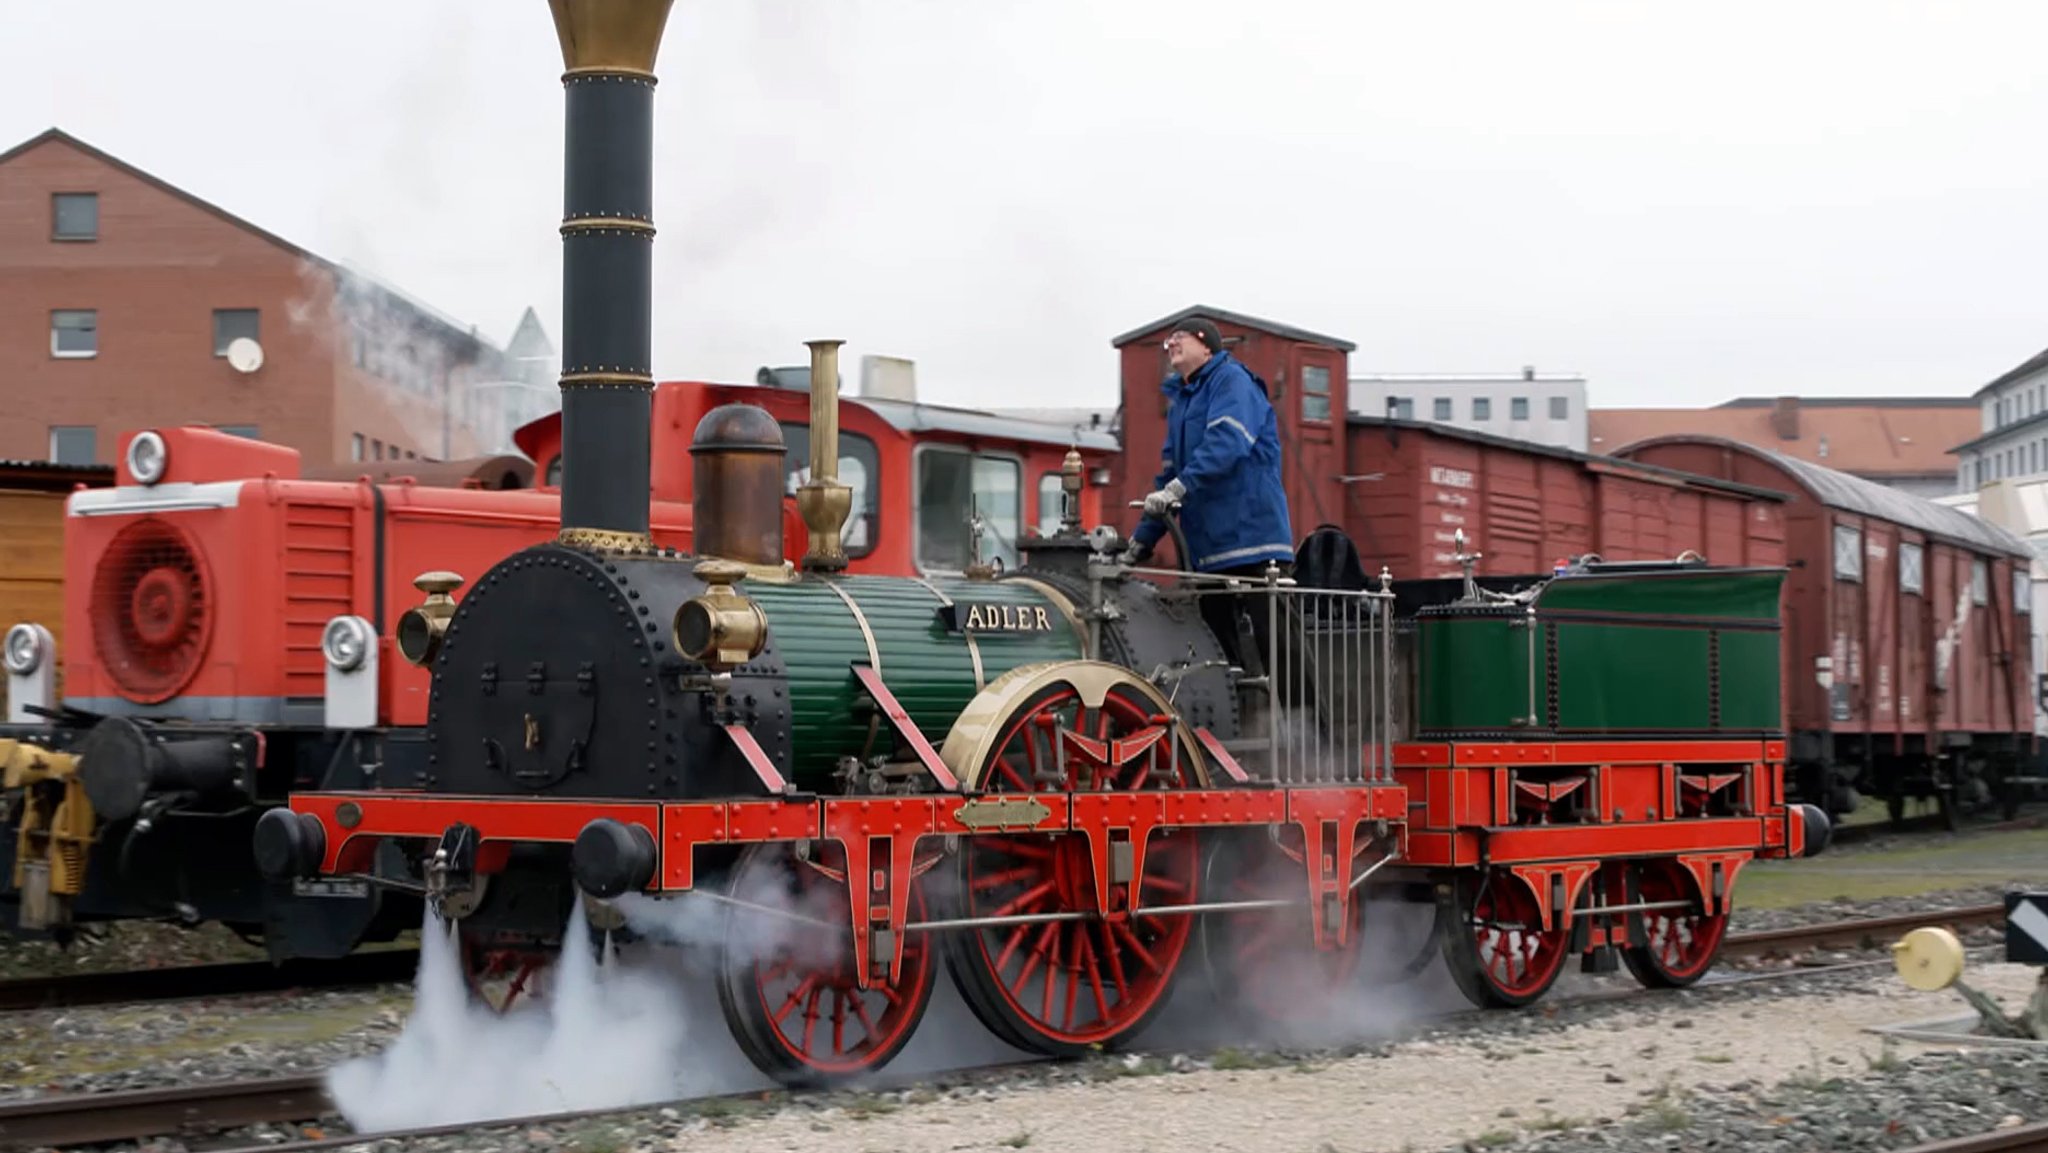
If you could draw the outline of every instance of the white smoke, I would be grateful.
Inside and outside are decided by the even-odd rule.
[[[658,1102],[691,1091],[687,1043],[696,1030],[673,973],[656,958],[628,965],[608,943],[602,965],[589,947],[564,947],[540,997],[521,997],[501,1016],[473,999],[462,974],[455,940],[445,924],[429,913],[421,934],[421,954],[413,1012],[398,1040],[382,1053],[336,1066],[328,1076],[328,1090],[350,1125],[363,1132]],[[579,898],[564,939],[580,945],[585,915]]]

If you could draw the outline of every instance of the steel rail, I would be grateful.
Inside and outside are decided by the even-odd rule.
[[[360,952],[332,960],[291,959],[280,965],[265,961],[208,963],[149,969],[67,974],[0,980],[0,1012],[131,1002],[147,1002],[313,988],[332,988],[412,981],[418,967],[418,949],[403,948]]]
[[[59,1148],[193,1132],[218,1132],[239,1126],[288,1120],[312,1120],[335,1113],[320,1074],[201,1084],[127,1091],[72,1093],[0,1103],[0,1148]]]
[[[1903,1149],[1899,1153],[2048,1153],[2048,1122],[2038,1122],[2009,1128],[1931,1142]]]
[[[1902,934],[1916,928],[1934,926],[1957,928],[1982,925],[2003,925],[2005,907],[2000,903],[1929,910],[1899,915],[1800,926],[1728,935],[1721,946],[1720,958],[1749,957],[1806,949],[1858,947],[1882,934]]]

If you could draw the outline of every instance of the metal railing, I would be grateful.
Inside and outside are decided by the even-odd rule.
[[[1182,586],[1171,595],[1236,598],[1232,618],[1249,617],[1254,634],[1248,647],[1240,636],[1232,646],[1259,659],[1256,667],[1247,659],[1239,686],[1256,690],[1246,724],[1239,739],[1230,743],[1248,773],[1282,785],[1381,782],[1392,780],[1392,750],[1397,730],[1392,577],[1382,572],[1379,589],[1348,590],[1301,587],[1271,567],[1262,579],[1179,573]]]

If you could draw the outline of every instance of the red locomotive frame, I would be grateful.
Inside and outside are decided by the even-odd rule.
[[[1303,881],[1316,949],[1336,953],[1357,947],[1350,931],[1356,890],[1385,865],[1436,880],[1511,879],[1514,887],[1491,903],[1535,923],[1533,954],[1474,999],[1506,1005],[1540,998],[1569,956],[1643,947],[1642,914],[1698,906],[1689,935],[1645,982],[1685,985],[1706,972],[1722,937],[1738,874],[1750,860],[1809,855],[1805,822],[1784,800],[1783,741],[1727,740],[1648,742],[1396,744],[1393,779],[1334,785],[1269,786],[1252,780],[1204,729],[1191,733],[1229,780],[1229,785],[1168,792],[973,792],[954,783],[941,795],[743,799],[685,802],[516,799],[378,792],[294,795],[290,808],[317,819],[326,838],[318,872],[329,875],[367,871],[375,837],[437,839],[458,824],[476,833],[480,874],[502,866],[509,842],[571,844],[592,822],[606,820],[643,829],[658,849],[649,891],[670,893],[694,889],[699,848],[806,841],[836,842],[845,854],[857,988],[866,989],[900,979],[915,861],[925,838],[1075,833],[1085,841],[1094,889],[1086,910],[1112,924],[1150,913],[1194,914],[1210,907],[1149,906],[1141,894],[1148,837],[1159,830],[1291,827],[1302,837]],[[937,782],[951,777],[878,681],[868,682],[880,705]],[[1135,757],[1168,736],[1173,720],[1156,714],[1151,725],[1096,750],[1104,764]],[[1543,825],[1548,803],[1581,787],[1596,795],[1596,823]],[[1627,892],[1618,865],[1647,865],[1656,892]],[[1041,816],[991,827],[978,813],[1020,811],[1034,805]],[[1506,913],[1469,925],[1483,948]],[[1704,802],[1718,795],[1732,798],[1729,815],[1703,815]],[[1532,766],[1550,770],[1540,785],[1516,779]]]

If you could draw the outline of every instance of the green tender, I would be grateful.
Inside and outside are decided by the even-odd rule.
[[[897,577],[847,576],[830,580],[811,578],[789,584],[744,582],[739,589],[757,602],[766,614],[775,654],[785,666],[792,709],[793,780],[803,789],[826,789],[838,757],[866,753],[870,727],[866,715],[855,716],[855,703],[863,694],[851,666],[870,660],[869,646],[854,612],[828,585],[836,585],[856,605],[872,631],[882,679],[935,749],[979,689],[967,639],[944,629],[937,612],[946,601],[1044,611],[1052,629],[1042,632],[978,633],[983,684],[1022,664],[1081,658],[1083,642],[1056,604],[1036,587],[1019,580],[979,581],[933,577],[927,582]],[[876,751],[887,750],[886,735],[876,743]]]
[[[1419,671],[1418,729],[1424,737],[1471,735],[1589,736],[1759,734],[1781,729],[1779,595],[1783,570],[1701,568],[1658,572],[1575,575],[1554,579],[1524,608],[1446,605],[1418,613]]]

